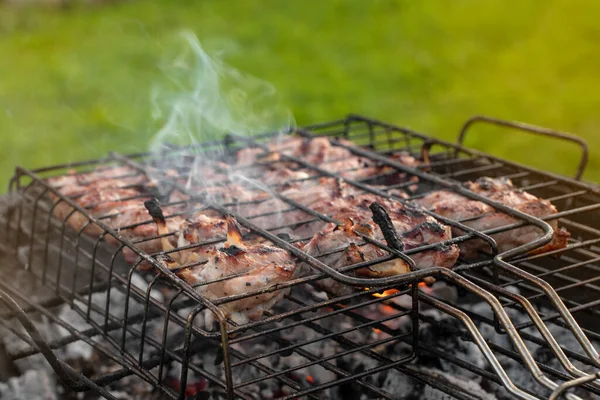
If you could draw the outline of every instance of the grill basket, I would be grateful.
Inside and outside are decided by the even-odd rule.
[[[241,148],[252,147],[267,151],[265,142],[274,135],[243,137],[232,134],[221,140],[155,153],[124,155],[113,153],[104,159],[33,170],[19,167],[10,183],[10,194],[19,200],[7,211],[3,251],[48,295],[31,299],[4,280],[0,281],[0,298],[5,306],[0,315],[0,325],[28,345],[9,355],[13,361],[41,353],[70,391],[92,390],[112,400],[111,384],[133,375],[153,386],[168,399],[199,398],[189,392],[190,377],[200,377],[225,398],[256,399],[256,389],[271,381],[285,389],[280,398],[327,398],[342,386],[372,398],[399,398],[380,382],[393,371],[423,388],[428,387],[460,399],[485,398],[451,376],[422,367],[428,357],[441,360],[446,369],[463,371],[492,388],[503,387],[508,397],[524,399],[589,398],[600,395],[600,358],[593,344],[598,340],[600,293],[600,251],[599,188],[579,181],[587,161],[587,145],[576,137],[528,125],[479,116],[466,122],[455,145],[410,130],[355,115],[341,120],[295,130],[300,136],[330,136],[332,144],[418,179],[418,190],[408,199],[396,196],[392,189],[407,189],[414,181],[380,187],[381,176],[361,180],[343,179],[357,190],[385,197],[404,204],[434,190],[445,189],[487,204],[517,219],[518,223],[481,232],[428,211],[439,220],[466,233],[443,244],[456,244],[478,239],[487,242],[490,250],[475,260],[460,260],[454,269],[430,268],[392,277],[373,279],[356,278],[351,272],[398,256],[410,264],[412,255],[431,249],[432,245],[401,252],[377,242],[390,256],[336,270],[305,253],[274,231],[259,228],[252,220],[259,216],[243,217],[235,212],[240,202],[205,205],[220,214],[233,214],[245,229],[288,251],[312,267],[312,273],[283,283],[210,302],[157,260],[173,251],[147,254],[138,243],[127,240],[121,233],[136,226],[109,227],[104,217],[95,217],[49,185],[45,179],[75,169],[79,172],[125,165],[191,197],[190,207],[203,188],[191,179],[186,186],[163,172],[165,163],[185,177],[193,160],[218,154],[225,162]],[[473,124],[490,124],[576,144],[583,152],[573,180],[511,162],[462,146],[464,138]],[[543,220],[528,215],[465,189],[461,183],[484,176],[510,178],[517,187],[554,203],[560,212]],[[226,318],[219,306],[243,298],[288,289],[284,299],[257,321],[237,325]],[[59,350],[76,342],[88,344],[98,354],[121,367],[106,373],[87,376],[59,357]],[[492,235],[530,225],[541,232],[537,240],[501,254]],[[287,203],[286,212],[302,211],[307,219],[295,223],[330,222],[332,218],[300,204],[274,189],[257,186],[252,189]],[[366,289],[336,298],[320,297],[313,283],[326,278]],[[552,240],[551,218],[572,233],[566,248],[532,256],[530,252]],[[268,163],[291,162],[311,173],[311,179],[327,176],[340,178],[323,166],[285,155]],[[430,337],[432,331],[455,337],[478,357],[457,354]],[[411,168],[388,156],[403,149],[420,158],[423,147],[430,149],[428,161]],[[65,336],[48,341],[36,326],[41,317],[63,327]],[[64,303],[85,322],[85,330],[66,322],[56,310]],[[432,278],[456,295],[447,297],[422,284]],[[214,315],[216,329],[208,329],[199,322],[206,311]],[[123,261],[124,248],[138,255],[133,267]],[[67,205],[71,211],[62,220],[53,216],[55,208]],[[76,233],[69,226],[69,219],[83,217],[86,221]],[[208,353],[214,360],[214,366],[198,361]],[[310,371],[309,379],[298,379],[298,371]],[[384,315],[371,313],[374,306],[385,310]],[[337,139],[348,139],[360,147],[352,147]],[[178,373],[177,385],[173,385],[173,369]],[[284,365],[277,360],[295,359]]]

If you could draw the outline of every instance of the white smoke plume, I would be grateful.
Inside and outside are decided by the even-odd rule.
[[[169,89],[155,88],[152,93],[153,118],[164,121],[162,127],[153,137],[150,144],[150,151],[161,152],[167,150],[173,145],[198,145],[208,140],[218,139],[229,133],[248,136],[259,133],[272,132],[288,132],[295,127],[295,122],[289,109],[282,105],[273,86],[267,82],[243,73],[225,63],[222,58],[222,54],[208,54],[194,34],[189,32],[183,32],[181,36],[184,46],[181,52],[163,62],[162,68],[168,80]],[[192,179],[198,182],[202,181],[199,170],[192,165],[174,165],[178,167],[192,168]],[[203,150],[199,145],[196,150],[188,150],[187,154]],[[182,158],[181,163],[189,163],[191,160]],[[218,150],[211,151],[213,156],[218,155]],[[173,159],[168,162],[173,166]]]

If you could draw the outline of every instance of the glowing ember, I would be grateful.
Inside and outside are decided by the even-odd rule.
[[[378,334],[381,333],[381,330],[376,328],[373,328],[373,331]]]
[[[388,305],[381,305],[380,310],[384,313],[390,315],[395,314],[398,312],[394,308]]]
[[[314,378],[310,375],[309,374],[306,378],[306,380],[309,382],[307,383],[313,384],[315,383]]]

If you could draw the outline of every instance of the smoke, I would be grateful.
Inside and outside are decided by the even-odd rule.
[[[220,139],[228,133],[246,136],[268,132],[288,132],[295,127],[295,122],[290,110],[282,105],[274,87],[270,83],[243,73],[223,62],[224,52],[209,55],[195,35],[190,32],[184,32],[180,34],[184,48],[174,56],[166,58],[161,67],[166,77],[166,85],[154,88],[151,94],[152,108],[152,117],[163,125],[150,141],[150,151],[166,155],[173,146],[183,146],[196,145],[186,149],[184,153],[187,157],[165,157],[155,166],[163,172],[168,168],[173,168],[189,170],[189,177],[186,183],[188,187],[192,184],[201,185],[204,180],[202,175],[207,161],[201,144],[209,140]],[[223,148],[212,146],[210,150],[210,158],[217,158],[225,152]],[[170,188],[158,187],[163,193]]]
[[[153,118],[166,121],[162,127],[152,139],[151,150],[162,150],[166,143],[180,145],[198,144],[210,139],[219,138],[224,134],[230,132],[242,135],[251,135],[263,132],[287,131],[295,125],[291,112],[281,104],[274,87],[267,82],[243,73],[228,65],[222,59],[222,54],[209,55],[193,33],[185,32],[180,35],[183,40],[184,48],[178,55],[163,62],[162,68],[168,80],[170,88],[166,90],[157,88],[152,91]]]

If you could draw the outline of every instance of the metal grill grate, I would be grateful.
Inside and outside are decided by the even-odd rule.
[[[1,317],[0,324],[15,331],[7,321],[12,313],[32,337],[22,339],[32,346],[11,356],[17,360],[41,351],[64,381],[75,390],[93,389],[107,398],[113,398],[106,386],[133,373],[173,398],[185,398],[188,375],[192,371],[231,398],[255,398],[253,388],[271,380],[286,388],[280,398],[327,398],[330,388],[350,385],[371,398],[398,398],[376,381],[391,369],[419,383],[464,400],[474,396],[463,384],[420,367],[422,359],[433,356],[494,386],[503,386],[515,399],[556,398],[575,385],[591,396],[600,395],[600,387],[592,374],[600,365],[600,359],[591,341],[600,340],[594,329],[597,323],[600,223],[593,212],[600,207],[598,187],[539,171],[462,147],[462,139],[473,122],[492,123],[580,143],[584,152],[575,178],[581,177],[588,156],[585,144],[570,136],[525,125],[479,117],[466,123],[457,146],[409,130],[354,115],[345,119],[296,131],[302,136],[330,136],[333,145],[407,175],[404,182],[381,186],[389,172],[359,180],[345,178],[327,168],[327,163],[316,165],[287,154],[259,165],[287,163],[310,173],[306,181],[335,176],[360,192],[372,193],[405,205],[433,190],[446,189],[494,207],[520,221],[507,226],[479,231],[426,210],[439,221],[466,232],[442,244],[447,245],[481,239],[490,246],[477,260],[460,259],[453,271],[443,268],[415,269],[411,256],[433,249],[437,244],[401,251],[366,238],[390,255],[335,270],[295,246],[311,237],[290,240],[277,234],[287,225],[260,228],[254,221],[270,214],[242,215],[244,206],[251,207],[258,201],[210,202],[205,195],[208,183],[192,178],[194,163],[217,154],[225,162],[241,148],[254,147],[269,153],[265,143],[272,135],[252,137],[228,136],[223,140],[168,151],[125,156],[113,153],[106,159],[30,171],[19,167],[9,188],[22,199],[6,219],[7,246],[43,286],[54,291],[54,298],[42,303],[32,300],[0,281],[0,295],[12,312]],[[288,251],[313,268],[311,274],[267,287],[210,301],[199,294],[194,288],[175,275],[197,263],[169,270],[159,260],[168,254],[225,241],[216,239],[147,255],[143,245],[160,237],[149,237],[137,242],[126,239],[128,231],[153,223],[151,219],[128,226],[108,226],[111,215],[95,216],[46,182],[47,177],[60,175],[73,168],[82,173],[96,167],[109,169],[122,165],[130,169],[124,178],[149,177],[188,197],[162,206],[183,206],[168,218],[186,214],[199,201],[204,209],[234,216],[248,232]],[[464,189],[460,182],[484,176],[509,177],[521,189],[553,202],[561,212],[541,220]],[[123,368],[104,375],[88,378],[56,357],[52,350],[82,340]],[[241,299],[291,288],[290,292],[260,319],[239,325],[226,317],[219,306]],[[305,215],[291,225],[340,222],[284,195],[277,185],[267,188],[250,180],[245,187],[261,195],[261,201],[277,198],[287,206],[281,211]],[[425,328],[447,333],[474,345],[485,361],[483,366],[423,338]],[[525,245],[499,254],[493,235],[528,225],[539,228],[539,238]],[[399,257],[413,267],[412,273],[375,279],[357,278],[353,271]],[[556,219],[573,235],[566,248],[535,256],[528,253],[553,239],[549,219]],[[69,336],[47,343],[31,324],[31,317],[41,314],[67,329]],[[326,277],[363,290],[328,299],[319,296],[313,285]],[[61,321],[51,309],[64,301],[91,326],[83,332]],[[418,157],[425,146],[431,155],[417,167],[409,167],[388,156],[396,150],[406,150]],[[432,277],[462,294],[456,299],[444,298],[421,284]],[[528,380],[538,383],[539,391],[523,385],[507,372],[506,360],[524,366]],[[219,323],[217,331],[206,329],[196,318],[208,309]],[[165,368],[170,363],[180,367],[179,390],[169,384]],[[196,355],[214,351],[218,366],[214,368],[198,363]],[[311,382],[297,379],[295,371],[310,370],[321,376]],[[413,186],[417,177],[419,190],[407,199],[393,191]],[[158,194],[144,190],[124,200],[143,201]],[[126,248],[138,257],[133,267],[121,261]],[[559,362],[553,364],[534,358],[540,348]],[[293,366],[278,366],[277,359],[293,356],[300,360]],[[366,360],[363,369],[349,365],[347,359]],[[70,227],[73,218],[84,218],[76,233]],[[169,334],[178,326],[183,335],[175,341]],[[116,295],[123,299],[123,310],[113,304]],[[63,206],[67,211],[59,220],[54,214]],[[383,316],[371,312],[377,306],[387,311]],[[143,284],[134,278],[140,273],[148,279]],[[243,167],[249,177],[256,164]],[[348,146],[343,137],[362,147]],[[164,172],[177,169],[177,177]],[[151,322],[162,330],[148,329]],[[566,339],[579,346],[565,346]],[[488,304],[475,309],[470,304]],[[404,321],[395,327],[390,321]],[[11,302],[13,297],[24,309]]]

